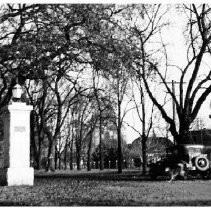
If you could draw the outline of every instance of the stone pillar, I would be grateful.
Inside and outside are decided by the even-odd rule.
[[[0,119],[0,184],[3,185],[13,186],[14,185],[33,185],[34,181],[34,169],[30,167],[30,113],[33,107],[25,104],[26,103],[17,102],[13,102],[12,104],[4,108],[3,109],[3,113]]]

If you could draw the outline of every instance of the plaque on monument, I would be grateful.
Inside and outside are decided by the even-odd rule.
[[[25,127],[23,126],[15,126],[14,129],[15,132],[25,132]]]

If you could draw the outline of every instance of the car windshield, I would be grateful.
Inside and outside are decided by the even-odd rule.
[[[202,151],[202,149],[200,148],[189,148],[188,150],[190,154],[195,153],[201,153]]]

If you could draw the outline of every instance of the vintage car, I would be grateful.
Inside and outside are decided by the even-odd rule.
[[[196,177],[200,176],[205,179],[210,179],[211,177],[211,146],[200,145],[196,144],[184,144],[182,145],[178,145],[171,147],[166,150],[166,154],[165,157],[155,163],[151,163],[148,168],[150,168],[149,173],[152,179],[156,179],[159,176],[164,176],[169,175],[167,168],[176,168],[178,165],[178,163],[182,164],[184,169],[184,173],[182,177],[179,177],[185,179],[189,177]]]

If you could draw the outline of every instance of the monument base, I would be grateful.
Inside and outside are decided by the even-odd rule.
[[[34,183],[34,168],[28,167],[30,168],[8,168],[0,169],[0,185],[14,186],[23,185],[28,185],[32,186]]]

